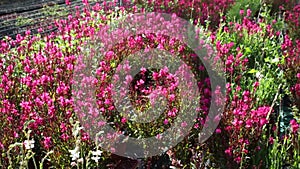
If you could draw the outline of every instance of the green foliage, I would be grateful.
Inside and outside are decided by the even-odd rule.
[[[261,6],[261,0],[236,0],[235,3],[226,14],[226,17],[228,21],[237,21],[243,18],[244,17],[240,15],[240,10],[244,10],[245,16],[247,9],[250,9],[252,11],[252,15],[256,14],[260,10]]]
[[[259,81],[260,84],[256,94],[259,99],[258,104],[271,103],[277,91],[278,86],[281,84],[285,84],[285,80],[284,75],[282,71],[278,66],[278,64],[283,64],[285,59],[282,59],[281,46],[280,40],[277,40],[274,36],[270,37],[267,32],[267,27],[269,19],[264,22],[257,23],[257,27],[258,27],[262,30],[254,33],[250,33],[251,29],[250,31],[243,27],[241,31],[237,31],[233,24],[231,27],[227,22],[223,24],[216,36],[216,40],[221,42],[221,44],[227,44],[234,41],[234,46],[229,53],[235,56],[239,53],[236,50],[236,48],[240,48],[240,52],[244,55],[240,59],[248,59],[248,63],[246,67],[246,71],[242,70],[238,68],[235,68],[234,74],[228,74],[227,78],[228,82],[234,82],[231,77],[235,77],[241,74],[242,76],[238,83],[239,83],[243,89],[252,89],[252,86],[255,81]],[[266,19],[269,16],[267,11],[263,13]],[[229,32],[222,31],[225,27],[229,28]],[[280,29],[280,24],[276,24],[276,29]],[[278,23],[283,22],[279,20]],[[224,62],[225,60],[228,58],[224,58]],[[286,88],[287,86],[282,87]]]

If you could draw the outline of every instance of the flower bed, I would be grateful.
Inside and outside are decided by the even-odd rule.
[[[0,42],[0,130],[0,166],[4,168],[94,168],[133,168],[137,166],[152,168],[281,168],[285,166],[292,168],[300,168],[299,151],[300,65],[298,29],[292,25],[299,23],[298,4],[293,8],[284,4],[277,10],[265,4],[259,4],[257,13],[253,10],[236,7],[239,1],[224,0],[204,1],[133,1],[122,1],[124,6],[112,10],[111,4],[105,2],[92,5],[83,0],[84,9],[75,8],[75,13],[55,23],[58,31],[46,36],[32,33],[28,30],[24,36],[18,35],[13,39],[7,37]],[[129,17],[152,12],[170,14],[171,18],[181,17],[196,28],[195,35],[204,40],[200,42],[212,47],[207,50],[215,54],[209,57],[213,62],[212,67],[207,67],[207,62],[197,57],[198,53],[179,36],[182,29],[176,29],[176,23],[180,26],[180,21],[173,24],[162,24],[164,20],[157,15],[149,15],[151,19],[144,21],[137,18],[132,23]],[[175,126],[172,137],[167,138],[171,147],[154,156],[140,155],[140,159],[131,160],[121,155],[147,146],[142,140],[138,145],[122,144],[115,147],[109,143],[120,143],[115,135],[122,134],[138,139],[152,137],[163,142],[165,130]],[[131,119],[131,109],[121,99],[128,99],[134,109],[140,113],[151,108],[156,108],[152,114],[142,114],[147,121],[157,115],[157,121],[139,123]],[[135,66],[140,66],[147,62],[135,60],[139,51],[143,51],[141,58],[172,55],[170,67],[166,67],[167,59],[154,58],[151,68],[136,68],[135,74],[130,75]],[[213,87],[214,82],[219,82],[211,77],[211,70],[216,70],[226,81],[223,88]],[[225,104],[220,114],[212,116],[210,114],[214,101]],[[207,125],[213,128],[213,133],[207,135],[207,140],[201,141],[202,129],[207,129]],[[139,33],[132,35],[124,30],[128,25],[137,27]],[[97,130],[105,125],[117,131],[113,134]],[[153,103],[159,96],[163,97],[158,106]],[[131,56],[133,60],[122,65],[123,61]],[[147,53],[154,49],[167,53]],[[180,60],[184,62],[173,72]],[[105,134],[95,140],[95,134]],[[179,142],[173,141],[178,139],[176,134],[183,138]],[[152,142],[146,142],[153,150]],[[161,29],[170,31],[148,31]],[[163,113],[159,115],[155,114],[158,110]],[[162,29],[154,26],[159,23]],[[130,87],[122,88],[123,83]],[[90,65],[96,62],[96,68]],[[97,100],[93,103],[92,95]],[[191,122],[186,121],[192,116]],[[91,67],[92,73],[87,73]],[[123,29],[116,29],[121,25]],[[95,105],[97,110],[92,109]],[[144,148],[143,153],[148,149]]]

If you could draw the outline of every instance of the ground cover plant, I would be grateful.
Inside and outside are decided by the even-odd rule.
[[[274,169],[285,168],[300,168],[299,126],[300,122],[300,71],[299,6],[295,1],[280,2],[276,1],[251,1],[215,0],[210,1],[202,0],[178,0],[155,1],[147,0],[122,1],[122,6],[115,8],[116,2],[105,2],[90,6],[87,0],[83,0],[84,9],[74,8],[75,12],[64,19],[56,21],[55,25],[59,30],[48,35],[32,34],[29,29],[25,35],[17,35],[16,40],[8,37],[1,40],[0,51],[0,127],[0,167],[5,168],[137,168],[210,168],[270,168]],[[125,58],[138,51],[150,49],[165,50],[181,59],[193,73],[199,90],[199,106],[189,134],[179,143],[161,155],[140,159],[130,159],[113,154],[114,150],[108,151],[104,149],[101,140],[95,141],[88,129],[92,126],[102,126],[108,122],[116,131],[135,137],[156,137],[173,125],[180,110],[192,106],[181,100],[183,96],[192,96],[193,92],[182,93],[176,76],[186,78],[184,66],[175,75],[164,65],[156,65],[161,68],[141,68],[134,77],[127,75],[132,68],[130,62],[118,67]],[[113,45],[104,54],[96,47],[110,38],[118,39],[123,32],[117,32],[114,37],[110,37],[105,32],[123,22],[126,17],[134,14],[151,12],[166,13],[183,18],[202,31],[197,32],[206,44],[210,45],[215,53],[213,60],[223,63],[226,82],[224,108],[221,115],[217,117],[220,121],[212,136],[204,142],[199,141],[200,131],[204,127],[213,95],[221,94],[219,90],[212,90],[210,77],[202,62],[196,59],[194,51],[181,40],[167,36],[160,32],[150,33],[146,32],[128,37]],[[79,114],[75,112],[77,107],[84,107],[90,103],[74,99],[74,85],[76,81],[73,75],[80,68],[84,69],[82,53],[86,44],[98,37],[98,41],[89,47],[89,57],[98,59],[101,54],[103,58],[94,69],[96,80],[82,78],[83,85],[92,84],[96,86],[97,106],[107,122],[101,120],[96,112],[88,109]],[[120,87],[119,98],[128,98],[138,111],[153,107],[149,94],[158,91],[153,97],[161,95],[166,98],[165,105],[168,109],[161,108],[164,113],[154,122],[137,124],[116,110],[118,106],[125,106],[113,99],[112,83],[119,80],[130,86],[128,94]],[[188,124],[182,120],[179,125],[183,130]],[[94,118],[87,124],[82,122],[84,118]],[[124,73],[125,80],[120,76],[114,76],[115,73]],[[193,84],[187,83],[183,86],[189,90]],[[76,96],[87,94],[79,90]],[[66,5],[73,2],[66,0]],[[181,102],[187,104],[180,107]],[[107,135],[105,137],[115,138]]]

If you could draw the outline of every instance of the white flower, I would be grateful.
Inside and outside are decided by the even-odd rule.
[[[83,158],[81,158],[77,160],[78,163],[82,163],[83,162]]]
[[[72,161],[77,160],[79,157],[79,148],[77,147],[76,146],[74,150],[69,150],[70,154],[71,152]]]
[[[71,162],[71,166],[76,166],[77,165],[76,162],[72,161],[74,162]]]
[[[256,76],[257,79],[261,80],[264,76],[259,72],[257,72],[255,76]]]
[[[93,151],[92,152],[93,157],[90,158],[96,162],[98,162],[102,153],[102,151],[99,150]]]
[[[24,143],[26,149],[30,149],[34,148],[34,145],[35,141],[33,140],[25,140]]]
[[[96,151],[92,151],[93,156],[101,156],[102,152],[103,151],[98,150]]]
[[[99,161],[100,157],[98,156],[94,156],[96,157],[91,157],[91,159],[95,161],[97,163]]]

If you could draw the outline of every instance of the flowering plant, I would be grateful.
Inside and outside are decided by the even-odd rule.
[[[53,166],[57,168],[81,167],[86,168],[112,168],[129,167],[121,161],[129,160],[112,154],[121,151],[126,151],[126,146],[114,150],[114,146],[108,145],[109,151],[105,148],[103,139],[109,139],[114,143],[117,134],[124,133],[132,137],[154,137],[158,140],[164,140],[161,134],[175,123],[181,110],[188,110],[194,104],[181,104],[186,102],[182,99],[199,94],[196,110],[197,117],[193,119],[193,125],[182,120],[177,124],[179,136],[184,137],[182,141],[162,155],[143,159],[144,165],[155,167],[201,168],[205,167],[224,168],[279,168],[287,165],[297,168],[299,164],[299,119],[300,99],[299,38],[292,31],[299,31],[291,23],[298,24],[297,6],[283,15],[272,14],[267,5],[260,4],[260,12],[257,16],[251,9],[240,9],[237,19],[229,20],[233,13],[226,14],[235,2],[230,0],[158,1],[123,1],[122,7],[114,8],[116,2],[104,2],[91,6],[84,0],[84,7],[81,11],[77,6],[75,12],[64,19],[56,21],[57,32],[53,32],[46,36],[34,35],[28,30],[25,35],[17,35],[16,39],[6,38],[0,41],[0,130],[0,166],[6,168],[41,168]],[[82,56],[86,46],[100,35],[100,43],[105,44],[110,39],[119,40],[120,36],[129,32],[113,31],[125,22],[127,17],[139,13],[145,14],[149,12],[164,12],[187,19],[199,29],[196,33],[215,49],[215,54],[211,59],[222,63],[226,66],[222,70],[227,81],[226,88],[225,108],[220,116],[208,117],[213,95],[220,99],[223,91],[219,88],[213,91],[211,78],[205,64],[197,58],[195,52],[181,40],[163,35],[171,32],[142,33],[130,36],[102,51],[101,44],[95,43],[88,47],[88,55]],[[182,66],[175,73],[159,62],[155,62],[158,68],[139,68],[134,77],[128,73],[133,69],[130,64],[142,64],[137,61],[121,63],[127,57],[140,50],[148,51],[151,49],[165,50],[184,61],[186,67]],[[164,96],[165,100],[160,100],[159,110],[164,109],[158,121],[140,124],[133,122],[134,115],[117,112],[119,106],[127,108],[118,99],[127,98],[136,110],[147,120],[156,114],[142,114],[144,110],[155,107],[155,101],[159,95]],[[213,123],[220,122],[212,136],[205,142],[201,142],[199,133],[207,121]],[[74,77],[74,72],[80,70],[84,71],[88,64],[81,64],[86,61],[97,62],[93,74],[97,78],[89,78],[82,76]],[[96,131],[99,138],[95,140],[89,129],[107,124],[112,125],[117,132],[113,134]],[[196,81],[198,92],[182,92],[183,89],[192,89],[192,83],[188,80],[183,80],[178,77],[192,79],[185,68],[190,69]],[[73,98],[90,95],[95,94],[97,99],[96,105],[99,110],[89,109],[91,100],[77,100]],[[281,122],[288,113],[292,116],[288,121],[288,130],[282,132]],[[289,107],[294,107],[293,111],[286,112],[282,104],[287,96],[291,102]],[[82,90],[90,83],[97,87],[95,93]],[[181,134],[190,124],[192,128],[188,135]],[[79,81],[83,84],[76,93],[72,92]],[[123,88],[117,82],[128,85],[128,92]],[[147,26],[151,27],[155,21],[162,21],[153,19]],[[159,157],[164,157],[164,164],[160,164]],[[170,29],[172,34],[177,34],[176,29]],[[168,55],[159,52],[152,55]],[[93,119],[85,124],[84,119]],[[104,116],[106,121],[100,118],[100,113]],[[161,24],[167,28],[173,25]],[[76,108],[83,108],[79,114]],[[103,57],[102,61],[97,60],[99,56]],[[69,6],[72,1],[66,1]],[[116,100],[113,95],[119,96]],[[114,93],[114,88],[119,91]],[[177,83],[181,80],[185,83]],[[172,63],[176,63],[175,58]]]

